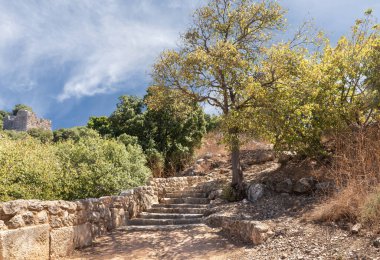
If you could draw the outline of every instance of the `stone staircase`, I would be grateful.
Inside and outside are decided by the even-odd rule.
[[[209,206],[210,201],[207,197],[207,193],[202,192],[202,188],[200,185],[194,186],[185,187],[181,189],[173,187],[166,187],[164,197],[159,200],[159,204],[153,204],[152,207],[141,213],[135,218],[128,221],[127,230],[131,231],[146,230],[154,230],[184,228],[188,228],[200,226],[203,226],[202,222],[205,214]]]

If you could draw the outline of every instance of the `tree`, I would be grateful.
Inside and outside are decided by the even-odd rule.
[[[112,133],[110,121],[108,117],[104,116],[97,117],[93,116],[91,117],[90,117],[88,122],[87,125],[88,128],[95,130],[101,135],[104,136],[108,135],[112,135]]]
[[[125,95],[120,97],[116,109],[109,118],[110,126],[112,130],[113,136],[117,137],[124,133],[133,136],[141,137],[141,130],[143,129],[144,119],[143,112],[145,105],[143,99],[133,96],[129,96]]]
[[[231,186],[242,195],[244,178],[240,165],[240,142],[239,135],[241,131],[240,126],[242,122],[233,120],[249,106],[254,106],[264,89],[271,85],[276,80],[270,75],[262,75],[259,64],[267,43],[271,40],[273,31],[282,29],[284,25],[283,10],[276,2],[265,0],[257,3],[252,0],[211,0],[207,6],[200,8],[195,12],[193,24],[182,37],[182,43],[179,49],[163,52],[158,61],[153,68],[153,79],[155,85],[178,90],[185,96],[198,102],[206,102],[220,110],[223,117],[224,129],[231,152],[232,170],[232,181]]]
[[[0,130],[4,129],[3,128],[3,121],[4,117],[5,117],[9,115],[9,112],[2,110],[0,110]]]
[[[33,112],[33,109],[30,107],[24,104],[17,104],[12,111],[13,116],[14,115],[17,115],[17,112],[20,110],[26,110],[32,112]]]
[[[152,148],[160,152],[164,158],[165,164],[165,171],[167,175],[171,175],[183,169],[186,164],[193,156],[195,148],[201,144],[202,137],[206,132],[206,123],[202,109],[197,103],[184,97],[178,90],[170,90],[160,87],[155,86],[148,88],[148,94],[144,97],[147,105],[147,111],[145,115],[145,127],[148,129],[146,139],[151,141],[146,148],[151,152],[152,157],[157,159],[157,154],[152,153]]]
[[[270,68],[275,67],[275,74],[282,74],[271,87],[265,94],[265,98],[267,105],[249,109],[246,117],[250,122],[254,122],[255,126],[261,125],[261,131],[265,133],[274,144],[276,149],[296,151],[299,155],[326,155],[326,150],[322,142],[322,137],[329,137],[333,133],[339,132],[348,128],[365,128],[379,121],[380,115],[379,105],[380,95],[379,83],[380,47],[379,26],[375,24],[370,9],[366,14],[364,19],[357,20],[352,29],[351,35],[347,37],[341,37],[336,46],[332,46],[327,39],[323,39],[321,47],[315,51],[311,52],[303,47],[293,50],[286,44],[278,44],[267,50],[267,57],[262,67],[264,73],[268,74]]]

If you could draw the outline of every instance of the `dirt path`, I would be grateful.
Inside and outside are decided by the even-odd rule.
[[[172,260],[177,259],[203,259],[231,259],[232,256],[240,255],[244,250],[244,246],[238,244],[234,244],[226,238],[222,236],[219,229],[213,229],[205,226],[184,230],[158,231],[143,231],[129,232],[121,230],[116,231],[108,235],[98,238],[94,244],[94,246],[75,253],[72,259],[131,259],[135,260],[140,259],[168,259]]]

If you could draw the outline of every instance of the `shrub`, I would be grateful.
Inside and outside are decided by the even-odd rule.
[[[27,133],[34,138],[38,139],[39,140],[43,143],[51,142],[53,139],[53,135],[52,131],[48,130],[44,130],[39,128],[35,128],[28,130]]]
[[[54,137],[52,141],[57,142],[69,140],[78,141],[82,138],[89,137],[99,137],[99,136],[98,132],[92,129],[90,129],[86,127],[73,127],[75,128],[61,129],[57,130],[53,132]]]
[[[242,200],[244,198],[240,195],[239,195],[237,191],[230,185],[226,185],[223,189],[222,196],[222,198],[230,202],[234,202]]]
[[[146,166],[146,159],[139,145],[125,145],[114,140],[106,140],[99,137],[88,137],[82,138],[77,141],[71,140],[54,143],[44,143],[26,134],[21,138],[16,139],[8,137],[4,132],[0,139],[0,201],[4,201],[16,199],[76,199],[88,197],[97,197],[119,193],[121,190],[139,186],[144,184],[150,175],[150,171]]]
[[[56,155],[56,148],[48,144],[44,144],[37,140],[28,136],[24,136],[23,138],[15,140],[12,138],[4,137],[0,138],[0,200],[3,201],[14,199],[54,199],[58,198],[59,188],[56,183],[61,171],[60,164]]]
[[[144,184],[150,173],[149,169],[145,166],[146,160],[140,147],[136,145],[124,145],[114,140],[106,140],[98,137],[94,138],[82,138],[75,142],[71,140],[57,144],[57,153],[63,169],[62,176],[60,180],[60,184],[63,188],[61,195],[62,199],[69,199],[91,197],[96,197],[118,193],[119,191]]]

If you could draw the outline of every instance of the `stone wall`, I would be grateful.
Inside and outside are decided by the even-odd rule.
[[[50,120],[42,119],[38,118],[34,113],[26,110],[19,110],[16,116],[8,116],[4,117],[3,122],[3,129],[6,130],[27,131],[30,129],[36,128],[40,128],[46,130],[51,130],[51,122]]]
[[[74,201],[61,201],[19,200],[0,203],[0,259],[55,259],[63,258],[70,255],[74,249],[89,246],[96,237],[121,226],[127,225],[127,221],[155,203],[167,192],[174,189],[178,189],[205,181],[205,177],[182,177],[178,178],[158,179],[150,180],[149,185],[121,192],[120,196],[110,196],[92,199],[86,199]]]

